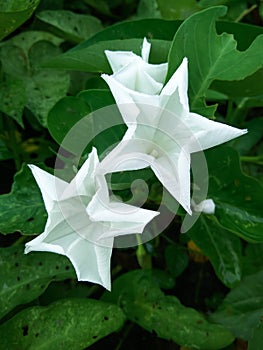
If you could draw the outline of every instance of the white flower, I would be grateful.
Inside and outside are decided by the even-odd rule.
[[[202,212],[206,214],[214,214],[215,212],[215,204],[213,200],[211,199],[206,199],[197,204],[193,201],[191,202],[193,211],[198,212]]]
[[[95,174],[99,163],[97,151],[94,147],[88,158],[70,183],[64,181],[33,165],[29,165],[41,191],[48,215],[47,221],[44,232],[34,239],[26,244],[25,253],[32,251],[45,251],[57,253],[67,256],[75,268],[78,280],[99,283],[109,290],[111,285],[110,276],[110,262],[114,238],[116,236],[142,232],[146,224],[159,213],[139,208],[119,202],[110,200],[106,182],[104,176]]]
[[[190,153],[201,151],[225,142],[244,134],[248,130],[242,130],[217,122],[208,119],[195,113],[190,112],[187,93],[188,85],[188,67],[187,58],[183,59],[182,63],[164,87],[167,70],[167,63],[157,65],[149,64],[148,59],[151,45],[144,39],[142,50],[142,58],[131,52],[115,51],[104,51],[113,70],[113,75],[102,74],[102,77],[108,84],[128,129],[122,140],[112,152],[105,157],[101,164],[105,172],[111,172],[140,169],[150,166],[162,184],[190,215],[191,214],[190,201]]]

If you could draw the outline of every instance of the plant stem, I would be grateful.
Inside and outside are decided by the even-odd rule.
[[[258,164],[259,165],[263,165],[263,155],[258,155],[260,156],[240,156],[240,158],[241,162],[245,162]]]
[[[257,9],[257,5],[256,4],[252,5],[249,9],[244,10],[234,21],[234,22],[238,22],[242,20],[245,16],[252,12],[256,7]]]
[[[138,245],[136,252],[136,255],[138,263],[142,269],[148,269],[152,267],[152,260],[151,256],[147,253],[142,243],[142,242],[141,238],[139,234],[136,235],[137,239]]]
[[[23,235],[17,239],[12,245],[13,246],[17,246],[25,242],[28,238],[28,236],[24,235]]]

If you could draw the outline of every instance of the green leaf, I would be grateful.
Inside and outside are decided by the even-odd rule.
[[[241,172],[238,154],[233,148],[223,146],[219,146],[205,152],[208,167],[209,177],[209,181],[208,198],[212,198],[216,205],[216,210],[215,214],[220,224],[231,231],[248,241],[263,242],[263,226],[262,209],[263,187],[256,179],[245,175]]]
[[[9,75],[19,79],[24,86],[26,98],[25,104],[38,119],[43,126],[46,126],[46,119],[49,111],[59,99],[66,95],[69,85],[69,76],[67,73],[55,70],[39,69],[41,62],[49,57],[56,56],[60,51],[58,46],[61,42],[61,40],[45,32],[39,32],[29,31],[20,34],[4,43],[0,48],[0,58],[2,62],[3,71]]]
[[[155,331],[160,338],[171,340],[180,345],[201,349],[220,349],[232,343],[235,338],[225,328],[219,325],[210,323],[198,312],[194,309],[183,306],[176,297],[168,296],[161,299],[146,301],[127,302],[126,306],[124,310],[130,320],[135,321],[142,327],[149,331]]]
[[[30,18],[40,2],[40,0],[1,0],[0,3],[0,41],[5,37],[11,33],[29,18]]]
[[[118,40],[102,41],[81,49],[75,50],[71,50],[59,56],[49,60],[41,66],[66,70],[78,70],[92,72],[111,73],[111,70],[104,53],[105,50],[115,50],[132,51],[140,56],[141,53],[142,39],[129,39],[125,40]],[[153,63],[159,63],[167,61],[167,57],[170,46],[170,41],[154,39],[150,40],[152,47],[150,57],[150,61]]]
[[[171,282],[171,277],[167,273],[162,270],[152,269],[136,269],[124,274],[114,280],[111,292],[105,291],[102,297],[102,301],[113,302],[118,302],[121,300],[120,297],[128,295],[131,298],[136,298],[137,293],[141,293],[141,288],[135,289],[136,284],[140,287],[140,282],[151,284],[151,296],[154,295],[154,297],[162,296],[163,294],[160,288],[167,289],[167,285],[169,286],[168,289],[171,288],[171,283],[173,283],[173,279]]]
[[[242,20],[243,16],[244,16],[244,12],[248,10],[247,8],[248,4],[247,4],[246,0],[200,0],[199,3],[200,7],[205,8],[214,6],[219,5],[223,5],[223,4],[227,5],[228,9],[228,11],[225,17],[226,18],[230,21],[234,21],[238,22],[238,21]]]
[[[224,32],[233,34],[237,42],[237,48],[242,51],[246,50],[251,44],[259,35],[263,34],[263,28],[259,26],[253,25],[246,23],[240,23],[229,21],[220,20],[216,22],[216,27],[218,34],[224,33]]]
[[[43,231],[47,216],[39,189],[28,167],[24,166],[15,176],[11,192],[0,196],[0,232],[4,234],[7,233],[11,233],[17,231],[27,234],[32,234],[39,233]]]
[[[86,139],[92,140],[92,144],[97,148],[99,155],[104,154],[110,151],[114,145],[116,145],[122,138],[127,128],[123,121],[122,117],[115,103],[115,101],[110,91],[111,90],[96,89],[91,89],[89,90],[85,90],[79,93],[78,97],[84,100],[90,107],[93,112],[91,116],[92,118],[92,128],[89,128]]]
[[[124,324],[125,318],[121,310],[118,306],[91,299],[81,299],[75,298],[73,299],[67,299],[55,302],[46,307],[32,307],[22,311],[10,320],[5,323],[0,327],[1,343],[1,349],[25,350],[26,349],[66,349],[77,350],[86,348],[100,339],[111,333],[119,330]]]
[[[159,11],[158,5],[156,0],[140,0],[140,1],[137,8],[137,14],[132,18],[152,18],[150,19],[156,18],[160,18],[161,16],[160,9]]]
[[[89,39],[83,42],[71,49],[72,51],[84,48],[96,43],[103,41],[122,39],[142,38],[145,37],[149,39],[160,39],[170,41],[172,41],[175,33],[178,29],[182,22],[181,20],[170,21],[161,19],[150,18],[152,19],[143,19],[132,21],[126,21],[114,24],[106,28]],[[238,48],[242,50],[246,49],[258,35],[263,34],[263,28],[243,23],[237,23],[222,21],[215,22],[218,33],[228,32],[234,34],[238,44]]]
[[[211,89],[212,88],[225,94],[232,98],[241,97],[252,97],[256,96],[263,95],[263,84],[261,83],[263,78],[263,69],[261,68],[251,75],[241,80],[232,82],[215,80],[211,85]]]
[[[3,81],[0,84],[0,111],[13,118],[19,125],[23,127],[23,123],[22,116],[25,104],[26,104],[26,98],[25,89],[23,81],[7,74],[6,74]]]
[[[115,103],[114,97],[109,89],[88,89],[90,90],[85,90],[81,91],[78,95],[79,98],[83,99],[83,101],[89,105],[91,109],[91,111],[95,111],[107,106],[114,105]]]
[[[62,39],[55,36],[54,35],[47,32],[41,31],[27,31],[19,34],[13,37],[12,38],[1,43],[0,47],[4,47],[8,45],[11,45],[16,46],[20,48],[27,54],[31,47],[35,44],[40,41],[47,41],[51,43],[55,46],[59,46],[63,41]],[[13,61],[9,62],[8,63],[8,59],[7,62],[4,62],[4,66],[7,67],[9,63],[13,64]],[[19,68],[23,66],[20,61]],[[11,60],[16,59],[12,57],[11,57],[10,56]],[[10,69],[15,68],[15,67],[10,66]]]
[[[69,96],[71,97],[65,97],[58,101],[49,112],[47,121],[48,129],[51,135],[56,141],[59,144],[61,144],[64,138],[76,123],[91,112],[89,106],[81,99],[77,97]]]
[[[5,160],[13,158],[13,154],[9,151],[4,142],[0,139],[0,160]]]
[[[92,7],[96,10],[105,15],[112,16],[109,5],[106,0],[85,0],[83,1]]]
[[[247,154],[252,148],[254,146],[263,138],[263,117],[257,117],[257,118],[249,120],[245,125],[249,132],[246,134],[241,137],[243,138],[238,138],[233,141],[232,142],[234,146],[235,149],[241,154]]]
[[[55,34],[75,43],[78,43],[92,36],[103,29],[100,21],[95,17],[88,15],[77,14],[73,12],[65,10],[46,10],[48,11],[43,11],[37,14],[37,18],[49,25],[54,33]]]
[[[183,247],[181,247],[178,245],[168,245],[166,249],[165,250],[165,259],[167,268],[169,272],[173,277],[177,277],[185,270],[188,265],[189,259],[187,254]]]
[[[243,257],[243,274],[246,275],[250,275],[255,273],[259,270],[263,269],[263,258],[262,260],[263,252],[263,243],[259,244],[249,243],[248,245],[247,243],[245,250],[245,254]]]
[[[160,338],[171,340],[180,345],[202,349],[220,349],[228,345],[233,342],[234,338],[230,332],[220,325],[210,323],[198,312],[194,309],[183,306],[177,298],[173,296],[166,296],[162,293],[150,272],[146,272],[141,270],[135,270],[119,277],[113,284],[112,292],[104,294],[104,300],[116,301],[121,305],[128,319],[138,324],[145,329],[151,332],[155,332]]]
[[[149,39],[158,39],[170,41],[173,39],[174,34],[177,30],[182,22],[183,21],[168,21],[160,19],[152,19],[143,19],[132,21],[126,21],[114,24],[106,28],[100,32],[94,35],[93,37],[74,47],[71,51],[73,51],[85,48],[101,41],[117,40],[122,39],[130,39],[137,38],[141,39],[145,37]]]
[[[215,80],[225,80],[230,81],[243,79],[247,76],[252,74],[262,67],[263,57],[263,52],[262,48],[263,40],[263,35],[258,36],[247,50],[241,52],[236,49],[237,44],[232,35],[225,33],[218,35],[216,31],[215,22],[218,17],[225,15],[226,11],[226,7],[212,7],[193,15],[185,20],[176,33],[171,48],[169,55],[169,63],[167,79],[169,79],[182,61],[183,57],[187,57],[189,62],[189,96],[192,108],[198,108],[203,105],[202,101],[211,83]]]
[[[75,278],[75,272],[69,260],[61,255],[51,253],[39,252],[35,252],[25,255],[23,252],[25,246],[21,245],[0,249],[0,287],[0,302],[1,306],[0,315],[1,318],[17,306],[32,301],[44,292],[50,282],[63,280],[67,278]]]
[[[194,13],[200,10],[200,8],[196,2],[195,0],[177,0],[176,2],[172,0],[157,0],[159,7],[161,13],[163,18],[171,20],[172,19],[184,19],[188,17]]]
[[[121,140],[126,129],[121,116],[118,110],[112,95],[109,90],[87,90],[82,92],[76,97],[66,97],[58,102],[49,113],[48,120],[48,128],[51,134],[58,143],[62,143],[62,147],[74,154],[79,155],[85,150],[87,151],[89,146],[93,145],[98,149],[98,153],[108,152],[112,146]]]
[[[240,239],[232,234],[233,233],[223,228],[218,222],[214,216],[209,216],[201,215],[198,220],[188,232],[190,237],[210,260],[218,277],[227,287],[232,288],[241,280],[241,250],[242,248]]]
[[[243,79],[238,81],[234,81],[216,80],[211,83],[211,88],[233,97],[242,96],[247,97],[252,96],[263,95],[263,86],[261,82],[263,78],[263,69],[261,68],[251,75]],[[237,48],[242,51],[246,50],[256,38],[259,35],[263,34],[263,27],[242,23],[220,21],[216,21],[216,28],[219,34],[224,32],[233,34],[237,42]]]
[[[263,347],[263,336],[262,338],[263,330],[263,323],[262,318],[259,322],[259,323],[256,328],[255,328],[251,337],[249,340],[248,345],[248,350],[261,350]]]
[[[255,274],[245,277],[239,285],[228,294],[216,312],[210,316],[211,320],[222,324],[233,332],[236,337],[248,340],[252,335],[254,327],[255,328],[262,317],[263,311],[263,269]]]
[[[78,297],[79,298],[86,298],[93,294],[96,287],[90,283],[84,282],[79,282],[76,280],[68,279],[70,280],[65,280],[57,282],[50,283],[48,287],[43,294],[39,297],[40,305],[44,306],[50,304],[50,303],[61,299],[68,298]]]

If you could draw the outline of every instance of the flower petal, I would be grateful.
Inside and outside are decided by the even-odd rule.
[[[143,230],[146,224],[160,213],[154,211],[143,209],[142,208],[126,204],[120,201],[110,201],[108,197],[104,195],[106,184],[105,177],[100,176],[100,188],[94,196],[87,207],[87,212],[92,220],[96,221],[107,222],[111,223],[111,229],[120,231],[117,235],[123,235],[127,233],[141,233]],[[109,231],[109,236],[114,236]]]
[[[161,93],[161,96],[166,95],[170,96],[174,93],[177,88],[178,90],[181,104],[182,104],[187,111],[189,111],[188,94],[187,96],[188,84],[188,62],[186,57],[185,57],[182,62],[181,64],[164,87]]]
[[[53,206],[53,202],[59,198],[65,189],[67,187],[68,183],[52,175],[38,167],[34,165],[28,165],[40,189],[44,202],[46,210],[49,212]]]
[[[145,37],[143,40],[143,43],[141,53],[142,59],[146,62],[150,61],[149,60],[149,56],[151,47],[151,45],[147,40]]]
[[[106,245],[97,245],[93,243],[79,237],[74,243],[68,250],[67,255],[71,261],[76,271],[77,276],[79,281],[87,281],[100,284],[104,287],[109,290],[111,289],[110,270],[110,261],[112,253],[113,238],[109,238],[105,244]]]
[[[144,66],[145,66],[144,62],[141,62],[141,60],[137,60],[136,62],[132,62],[124,67],[119,71],[111,76],[115,79],[125,87],[132,90],[146,94],[152,95],[159,94],[163,86],[163,84],[159,82],[152,78],[150,74],[148,74]]]
[[[169,156],[165,155],[155,160],[151,167],[155,174],[162,184],[170,193],[183,207],[191,216],[192,211],[190,207],[190,155],[183,151],[179,153],[169,154]]]
[[[194,113],[190,113],[187,122],[194,135],[195,138],[189,148],[191,152],[195,152],[200,150],[200,149],[204,150],[215,146],[223,143],[247,133],[247,129],[239,129],[219,122],[213,121]]]
[[[88,157],[88,158],[83,164],[76,175],[72,180],[65,190],[61,199],[65,200],[65,199],[79,195],[87,196],[90,197],[94,195],[95,191],[95,172],[97,167],[99,163],[99,157],[98,159],[97,149],[93,147],[91,152]]]
[[[113,51],[105,50],[105,54],[113,72],[114,73],[118,72],[118,71],[131,62],[139,56],[135,55],[132,51]]]
[[[154,159],[152,155],[146,153],[148,148],[150,152],[150,144],[147,140],[133,139],[122,141],[101,161],[99,168],[98,169],[98,173],[104,174],[122,171],[129,170],[135,170],[142,169],[148,166],[150,166]]]
[[[52,212],[52,216],[48,226],[45,232],[26,244],[25,253],[32,251],[45,251],[52,252],[67,256],[71,261],[77,273],[78,280],[87,281],[102,284],[105,288],[110,289],[110,259],[113,243],[113,238],[100,240],[98,236],[102,236],[105,229],[101,223],[95,223],[90,221],[84,207],[84,210],[79,211],[77,206],[73,206],[76,208],[70,217],[65,218],[58,203],[56,209]]]

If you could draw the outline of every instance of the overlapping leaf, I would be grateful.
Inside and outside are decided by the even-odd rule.
[[[58,101],[55,105],[50,111],[48,117],[48,128],[50,133],[55,140],[59,143],[60,145],[64,138],[74,125],[79,121],[85,116],[89,114],[91,110],[88,105],[81,99],[77,97],[69,96],[70,97],[65,97]]]
[[[125,317],[121,310],[118,306],[91,299],[84,299],[75,298],[71,299],[66,299],[55,302],[46,307],[31,307],[19,313],[0,327],[0,332],[1,340],[0,349],[40,349],[46,350],[53,349],[68,349],[75,350],[84,349],[109,334],[120,329],[125,321]]]
[[[59,56],[49,60],[42,66],[46,67],[67,70],[79,70],[89,72],[111,73],[111,69],[104,53],[105,50],[109,50],[132,51],[137,54],[141,53],[142,39],[128,39],[126,40],[114,40],[102,41],[81,49],[69,51]],[[154,39],[150,41],[152,42],[151,59],[150,57],[152,63],[161,63],[167,61],[168,52],[170,47],[170,41]]]
[[[24,107],[26,103],[26,98],[25,87],[23,81],[7,74],[4,77],[4,81],[0,83],[0,111],[11,117],[19,124],[23,126],[22,114],[23,114]]]
[[[57,101],[66,95],[69,85],[69,77],[67,73],[59,71],[43,69],[39,69],[39,66],[43,60],[58,54],[60,50],[58,46],[62,40],[46,32],[27,31],[3,43],[0,49],[0,56],[4,73],[11,77],[21,81],[19,85],[23,84],[26,98],[25,106],[29,108],[38,119],[43,126],[46,126],[46,120],[48,112]],[[16,109],[17,120],[21,123],[19,116],[19,112],[21,115],[21,105],[19,104]],[[10,83],[8,88],[12,89],[11,78],[9,78]],[[14,112],[8,112],[13,116]]]
[[[262,48],[263,42],[263,35],[259,35],[252,43],[250,47],[245,51],[238,51],[236,48],[237,44],[232,35],[225,33],[218,35],[216,31],[215,22],[218,18],[224,16],[226,12],[226,7],[211,7],[194,15],[185,20],[176,33],[171,48],[169,55],[169,65],[167,79],[168,80],[179,65],[184,57],[187,57],[189,61],[189,96],[192,108],[196,109],[203,106],[203,99],[208,88],[214,80],[228,80],[226,81],[240,80],[254,73],[262,67],[263,57],[263,52]]]
[[[262,318],[254,329],[253,333],[248,343],[248,350],[261,350],[263,346],[263,336],[262,338],[263,330],[263,323]]]
[[[143,19],[131,21],[118,22],[106,28],[89,39],[72,48],[71,51],[81,49],[89,46],[101,41],[105,41],[121,39],[141,38],[145,37],[149,39],[159,39],[171,41],[182,22],[181,20],[168,21],[161,19],[152,19]],[[263,29],[260,27],[251,25],[244,23],[237,23],[225,21],[216,21],[216,28],[219,34],[225,32],[233,34],[237,41],[238,47],[241,51],[247,49],[253,41],[258,35],[263,34]]]
[[[263,258],[262,260],[263,252],[263,243],[259,244],[250,243],[248,244],[247,244],[244,252],[243,261],[243,271],[244,275],[249,275],[254,274],[259,270],[263,269]]]
[[[47,216],[40,191],[29,169],[25,165],[15,176],[11,192],[8,194],[4,194],[0,196],[0,232],[4,234],[19,231],[28,234],[33,234],[40,233],[43,231]]]
[[[247,340],[253,335],[253,330],[258,324],[262,317],[263,309],[263,269],[255,274],[245,277],[242,282],[227,295],[222,304],[215,313],[211,315],[210,319],[214,321],[222,324],[233,332],[236,337]]]
[[[241,269],[241,242],[239,238],[234,236],[233,233],[220,226],[215,217],[201,215],[198,220],[188,233],[197,245],[210,260],[219,279],[227,286],[231,288],[235,286],[241,279],[242,272]]]
[[[127,318],[149,331],[154,331],[161,338],[172,340],[178,344],[189,347],[204,349],[220,349],[232,343],[234,339],[231,333],[221,326],[217,324],[210,323],[195,310],[182,305],[176,297],[172,296],[165,296],[159,288],[154,277],[154,271],[135,270],[119,277],[113,284],[112,293],[106,293],[103,299],[117,302],[122,306]]]
[[[263,228],[262,207],[263,189],[261,184],[254,178],[244,175],[240,169],[239,158],[237,152],[233,148],[221,146],[205,152],[208,166],[209,178],[209,187],[208,198],[212,198],[216,205],[216,210],[215,214],[220,224],[241,237],[248,241],[263,242]]]
[[[11,0],[7,1],[5,0],[1,0],[0,3],[0,40],[7,36],[7,35],[11,33],[29,18],[35,10],[41,0]]]
[[[57,35],[62,37],[72,42],[78,43],[84,40],[86,40],[97,32],[103,29],[103,28],[100,22],[96,17],[88,15],[77,14],[73,12],[64,10],[48,10],[40,12],[36,16],[42,21],[51,26],[51,30]]]
[[[100,154],[108,150],[114,144],[120,141],[126,129],[120,114],[114,102],[113,96],[111,95],[110,91],[97,89],[83,90],[77,97],[66,97],[58,102],[51,110],[48,117],[48,128],[54,139],[66,149],[72,153],[78,155],[82,153],[87,146],[94,145],[98,150]]]
[[[168,21],[160,19],[141,19],[134,21],[128,21],[116,23],[106,28],[102,31],[96,34],[91,38],[81,43],[73,48],[72,51],[82,49],[101,41],[108,41],[121,39],[123,40],[135,38],[141,38],[146,37],[150,39],[160,39],[170,41],[173,39],[174,34],[177,30],[182,22],[177,20],[175,21]]]
[[[63,280],[67,278],[75,278],[75,273],[71,264],[67,258],[56,254],[41,252],[34,252],[24,256],[24,247],[21,243],[20,245],[0,249],[0,305],[1,303],[0,318],[1,318],[18,305],[25,304],[32,301],[44,292],[50,282],[55,281]]]

